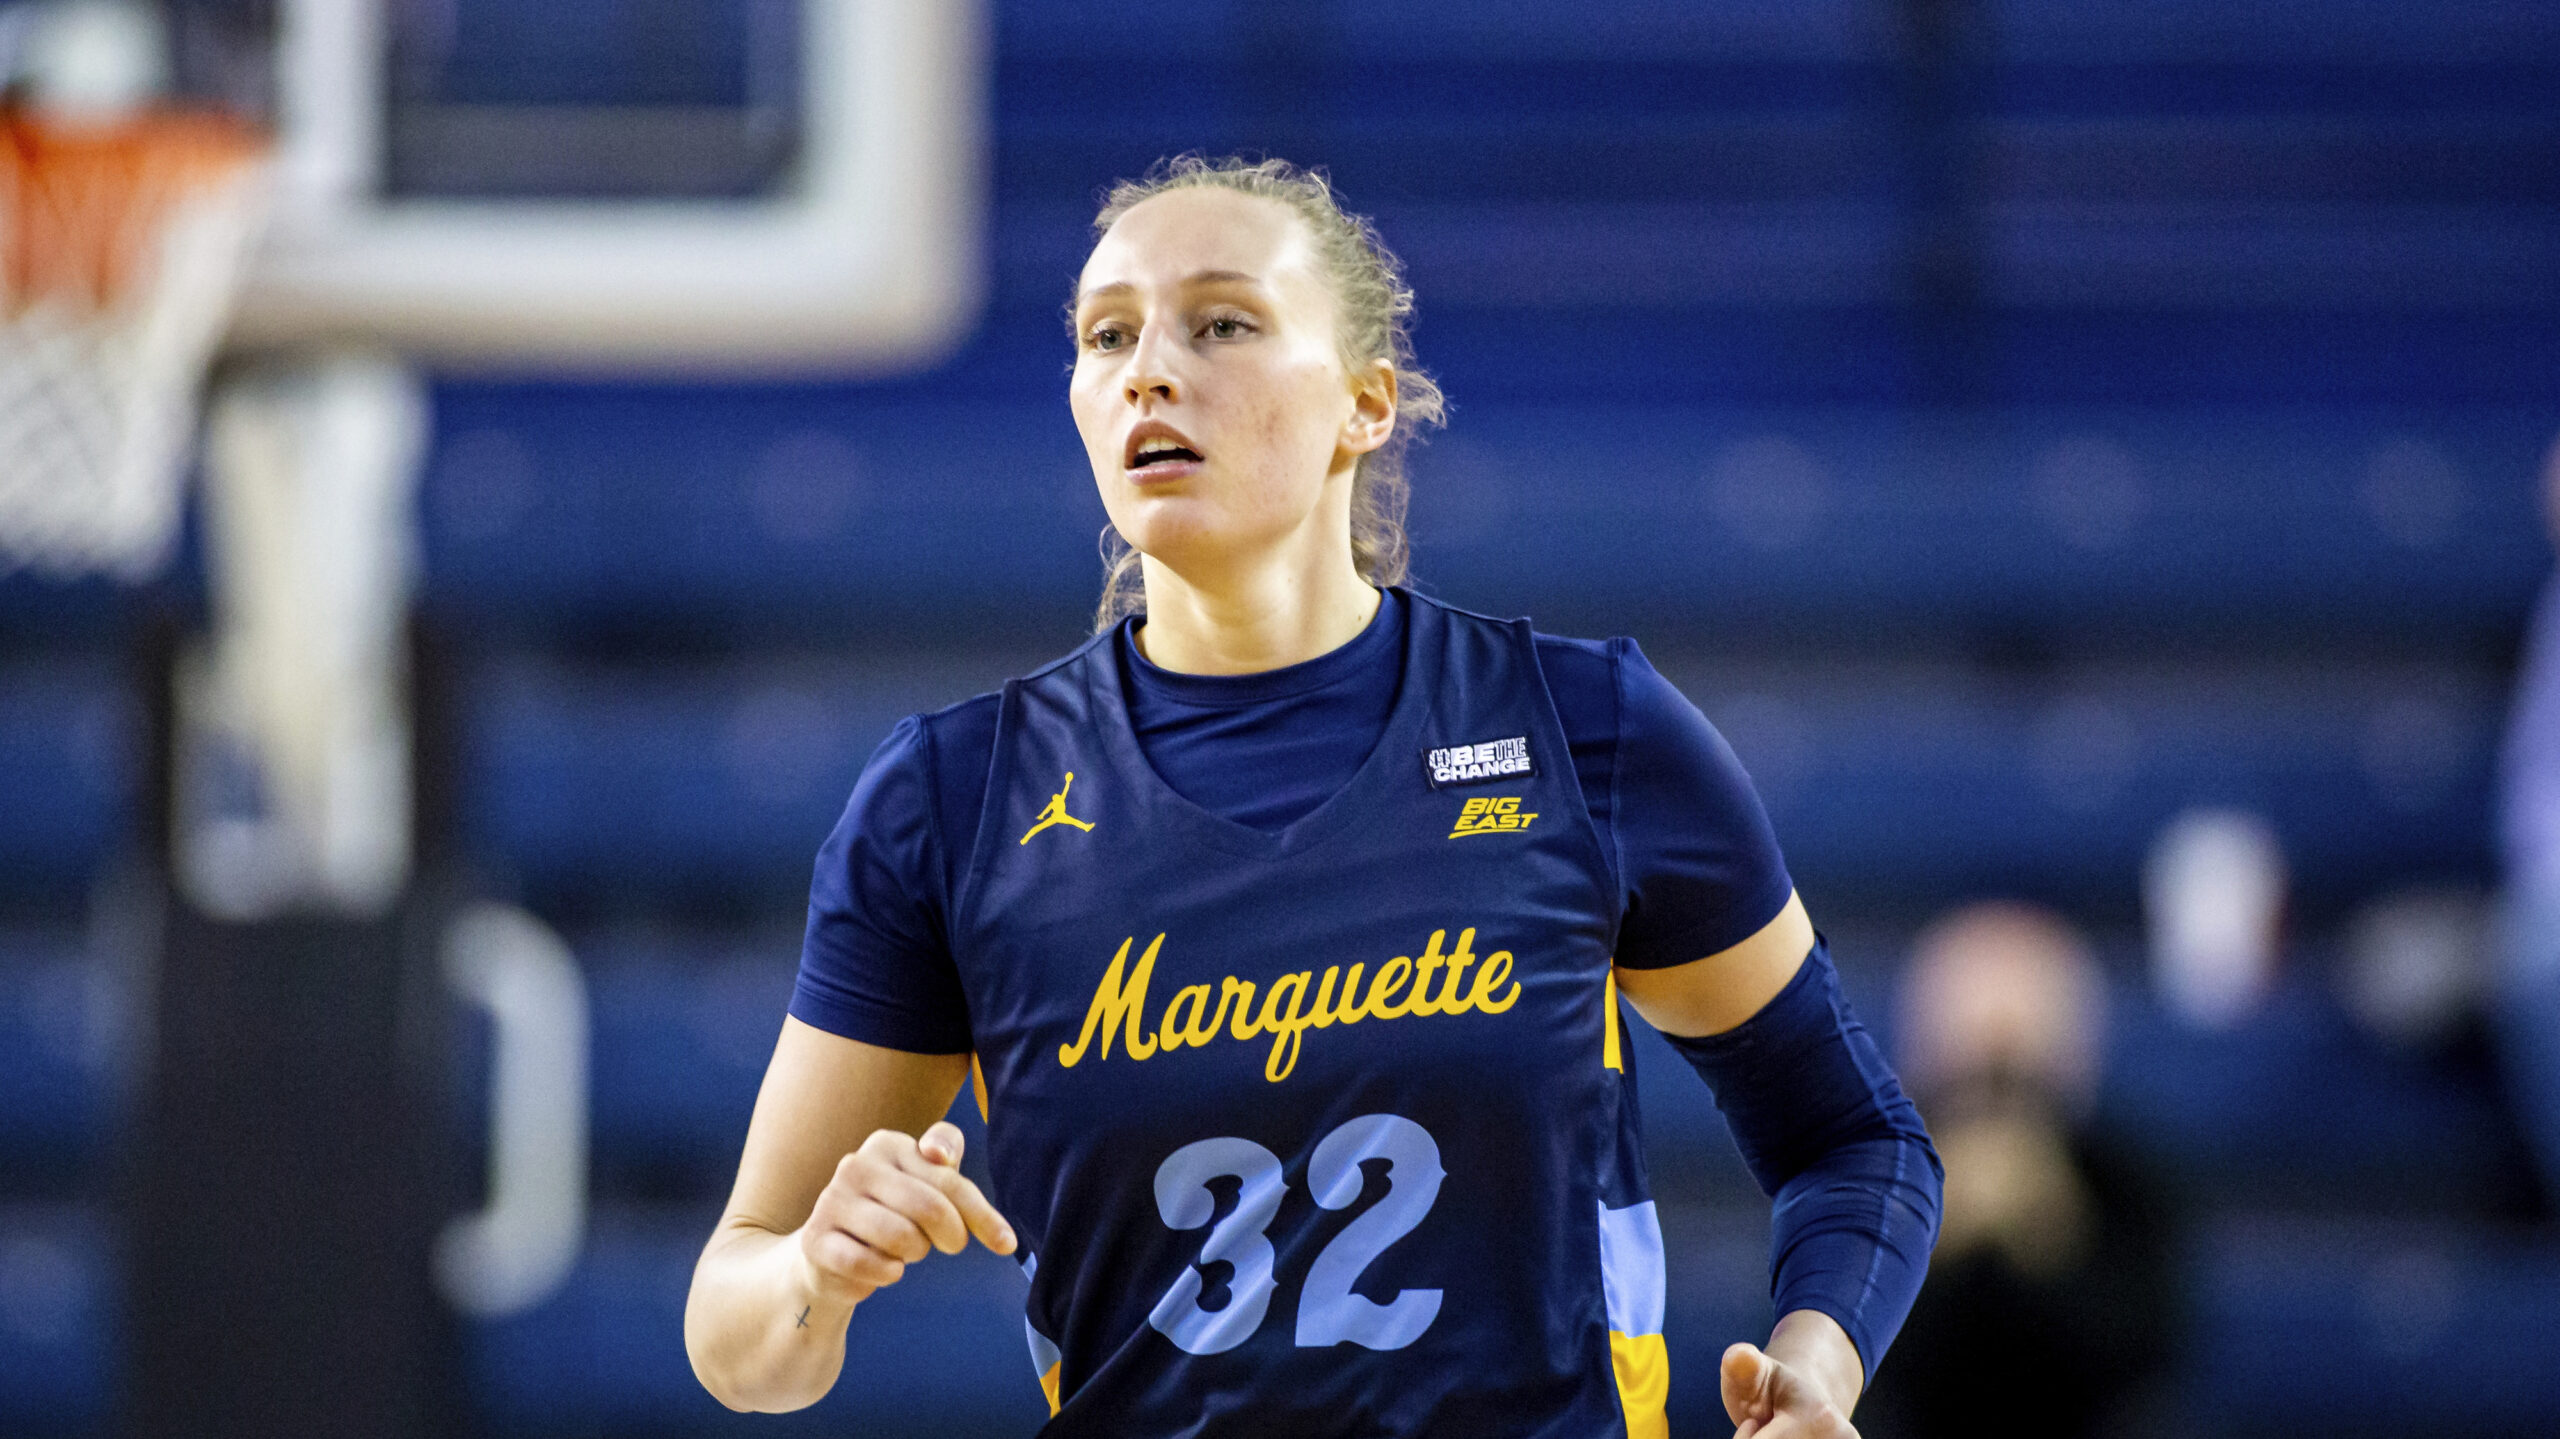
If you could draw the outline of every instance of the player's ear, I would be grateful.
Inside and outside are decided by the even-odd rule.
[[[1397,378],[1393,362],[1381,357],[1354,371],[1351,377],[1353,410],[1341,436],[1343,448],[1355,454],[1366,454],[1383,446],[1392,433],[1397,413]]]

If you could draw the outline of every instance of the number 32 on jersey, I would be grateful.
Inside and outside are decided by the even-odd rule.
[[[1371,1114],[1344,1122],[1317,1143],[1306,1179],[1315,1203],[1328,1210],[1348,1209],[1364,1191],[1364,1161],[1385,1160],[1390,1188],[1380,1201],[1352,1221],[1320,1252],[1307,1273],[1298,1307],[1295,1341],[1302,1348],[1350,1342],[1375,1350],[1401,1349],[1420,1336],[1439,1314],[1442,1290],[1403,1290],[1383,1305],[1352,1292],[1352,1283],[1386,1249],[1418,1225],[1434,1204],[1444,1177],[1437,1144],[1422,1126],[1394,1114]],[[1148,1322],[1186,1352],[1209,1356],[1241,1345],[1263,1322],[1275,1289],[1275,1252],[1267,1234],[1287,1188],[1281,1161],[1265,1147],[1246,1139],[1222,1136],[1187,1144],[1166,1158],[1154,1177],[1154,1194],[1163,1223],[1180,1232],[1208,1225],[1216,1209],[1211,1181],[1233,1178],[1242,1186],[1235,1208],[1212,1228],[1199,1253],[1154,1307]],[[1215,1311],[1201,1308],[1202,1266],[1222,1262],[1232,1266],[1229,1302]]]

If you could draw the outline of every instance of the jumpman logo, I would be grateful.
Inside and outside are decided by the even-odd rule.
[[[1066,824],[1087,832],[1093,829],[1093,823],[1074,818],[1066,812],[1066,796],[1074,778],[1073,772],[1066,772],[1061,790],[1052,795],[1037,821],[1018,843],[1026,845],[1031,837],[1053,825]]]

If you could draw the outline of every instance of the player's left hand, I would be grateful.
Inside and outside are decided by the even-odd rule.
[[[1827,1390],[1804,1371],[1776,1359],[1752,1343],[1734,1343],[1723,1354],[1720,1370],[1722,1398],[1729,1417],[1736,1425],[1735,1439],[1858,1439],[1857,1432]]]

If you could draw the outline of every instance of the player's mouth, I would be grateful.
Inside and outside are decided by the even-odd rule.
[[[1135,426],[1124,444],[1124,470],[1132,481],[1143,484],[1167,481],[1197,473],[1204,458],[1187,437],[1163,422],[1150,420]]]

